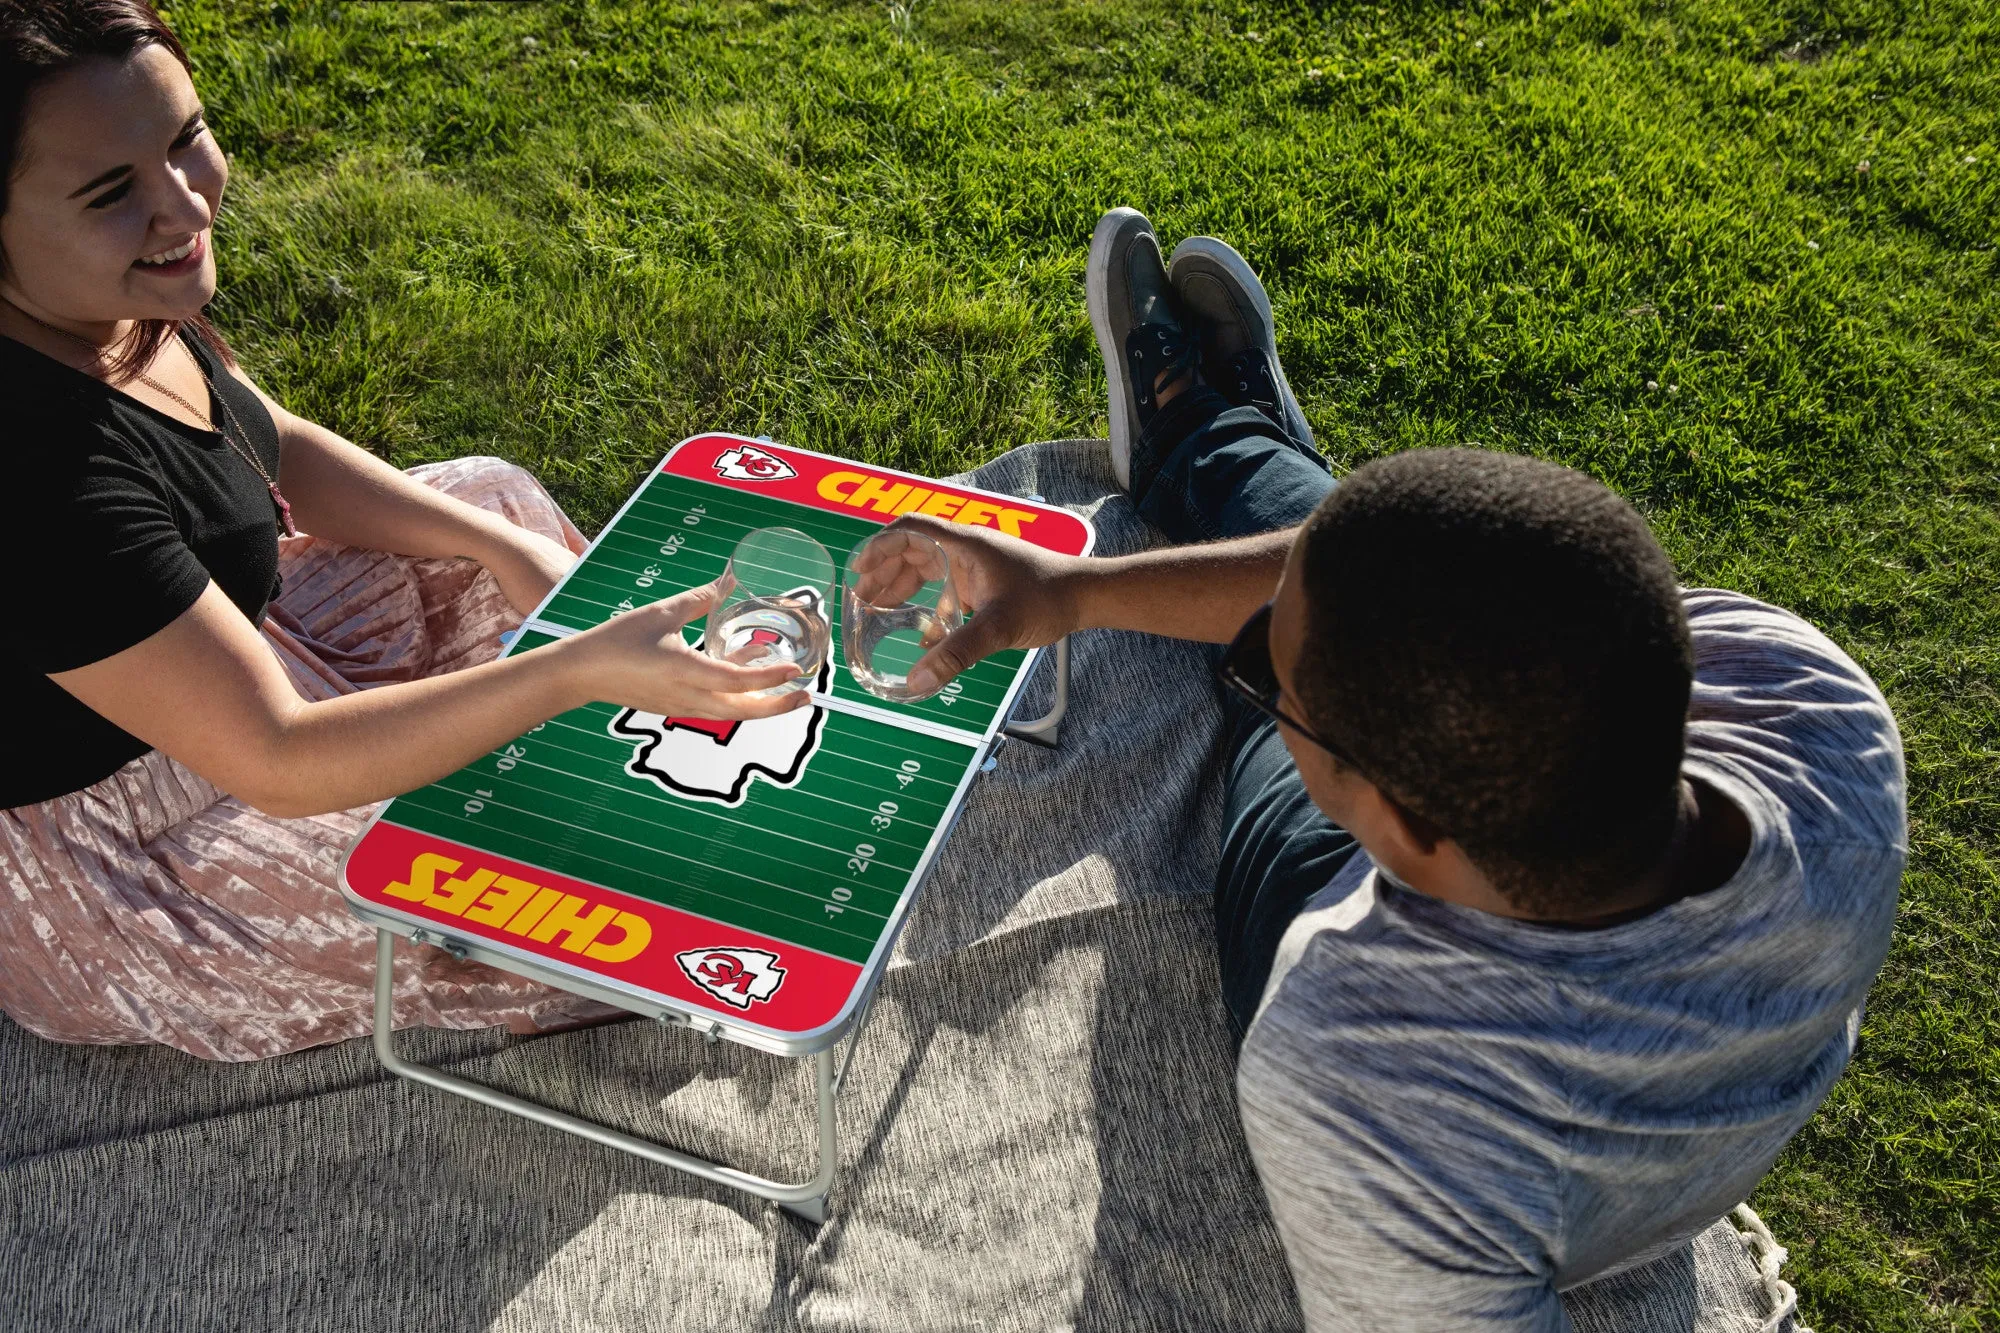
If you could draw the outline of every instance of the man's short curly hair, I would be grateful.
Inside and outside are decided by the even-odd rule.
[[[1513,903],[1540,916],[1582,912],[1661,856],[1673,834],[1694,655],[1673,567],[1639,513],[1609,489],[1581,473],[1531,458],[1469,449],[1426,449],[1396,455],[1358,468],[1323,502],[1305,528],[1302,556],[1307,623],[1295,684],[1309,721],[1353,755],[1367,779],[1452,838]]]

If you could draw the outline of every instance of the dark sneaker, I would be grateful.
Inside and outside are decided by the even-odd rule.
[[[1172,286],[1191,327],[1200,332],[1202,378],[1235,406],[1256,406],[1305,451],[1318,458],[1315,440],[1283,373],[1277,353],[1271,304],[1261,283],[1243,256],[1217,238],[1203,236],[1184,239],[1174,250],[1169,271]]]
[[[1130,489],[1132,449],[1158,409],[1156,385],[1177,378],[1169,370],[1192,376],[1196,349],[1177,317],[1173,293],[1151,223],[1139,212],[1128,207],[1108,211],[1094,229],[1087,271],[1087,305],[1106,368],[1109,399],[1109,429],[1113,467],[1120,484]]]

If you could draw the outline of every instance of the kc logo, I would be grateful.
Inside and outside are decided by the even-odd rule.
[[[676,954],[676,960],[689,978],[706,992],[737,1008],[747,1010],[755,1002],[769,1002],[783,983],[787,971],[778,965],[778,955],[763,949],[718,947],[688,950]]]
[[[724,478],[759,482],[773,482],[793,478],[798,474],[789,464],[769,452],[751,445],[741,445],[729,449],[716,458],[713,465],[716,472]]]
[[[639,742],[624,769],[630,776],[645,779],[679,797],[733,807],[743,804],[755,778],[783,788],[798,783],[821,740],[823,709],[808,706],[768,718],[736,721],[663,716],[625,708],[607,725],[611,735]],[[817,696],[829,693],[832,664],[824,662],[808,688]]]

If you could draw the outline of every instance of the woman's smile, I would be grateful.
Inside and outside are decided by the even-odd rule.
[[[137,260],[132,266],[150,275],[172,277],[198,271],[207,255],[209,231],[204,230],[175,246]]]

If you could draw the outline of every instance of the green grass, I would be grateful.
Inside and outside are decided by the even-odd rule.
[[[1903,725],[1910,764],[1913,854],[1895,947],[1870,1008],[1859,1059],[1753,1200],[1787,1242],[1809,1320],[1824,1330],[2000,1327],[2000,771],[1999,264],[2000,20],[1979,0],[1316,4],[1015,3],[259,4],[188,0],[172,6],[236,176],[222,237],[221,323],[278,396],[402,464],[481,450],[530,465],[589,528],[668,445],[699,428],[729,428],[932,473],[969,465],[1029,439],[1102,432],[1104,388],[1080,290],[1090,226],[1107,205],[1142,206],[1167,238],[1212,231],[1245,251],[1273,289],[1289,373],[1326,448],[1343,465],[1414,445],[1459,442],[1538,453],[1594,472],[1646,509],[1690,582],[1734,586],[1798,609],[1830,632],[1883,684]]]

